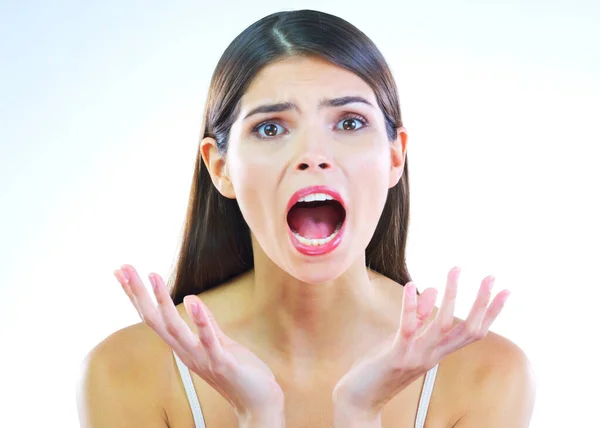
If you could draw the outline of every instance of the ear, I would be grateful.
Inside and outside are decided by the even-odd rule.
[[[393,141],[390,146],[391,155],[389,188],[394,187],[399,181],[402,176],[404,169],[408,136],[405,128],[401,126],[398,130],[398,134],[396,140]]]
[[[235,194],[231,180],[228,171],[228,167],[225,155],[220,153],[218,149],[216,139],[208,137],[202,140],[200,149],[203,161],[211,177],[212,182],[219,192],[225,197],[231,199],[235,199]]]

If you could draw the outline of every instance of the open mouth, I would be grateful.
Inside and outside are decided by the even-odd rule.
[[[289,210],[287,216],[287,221],[291,231],[301,244],[308,246],[323,246],[334,240],[340,231],[346,217],[346,211],[341,203],[327,195],[321,193],[312,197],[304,198],[294,204]],[[311,199],[322,199],[320,200],[309,200]]]

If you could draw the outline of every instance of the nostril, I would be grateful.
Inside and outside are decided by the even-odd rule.
[[[311,166],[306,163],[301,163],[298,165],[298,169],[301,170],[305,170],[309,168]],[[330,164],[326,162],[325,162],[318,164],[318,166],[321,169],[326,169],[330,167]]]

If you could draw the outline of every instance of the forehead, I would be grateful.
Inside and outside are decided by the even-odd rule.
[[[350,71],[318,57],[301,57],[297,56],[284,59],[265,66],[256,76],[241,99],[241,106],[243,110],[265,101],[286,101],[297,100],[298,103],[314,101],[315,107],[318,99],[330,96],[359,95],[376,104],[375,94],[369,85],[357,75]]]

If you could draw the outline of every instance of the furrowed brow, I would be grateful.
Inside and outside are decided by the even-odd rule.
[[[280,112],[292,110],[301,111],[296,104],[292,102],[281,102],[283,103],[267,104],[259,106],[251,110],[244,118],[244,120],[255,114],[264,113]],[[372,103],[360,96],[347,96],[331,99],[323,99],[319,102],[318,109],[322,109],[324,107],[338,107],[353,103],[360,103],[365,104],[371,107],[374,107]]]

